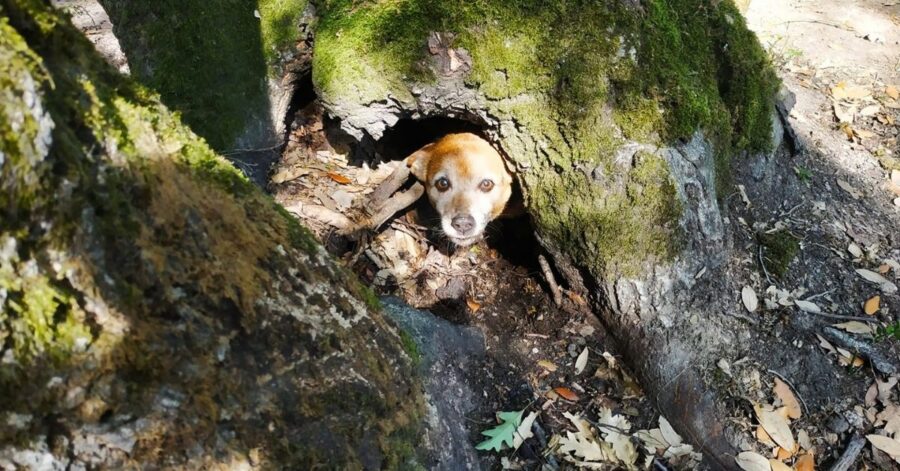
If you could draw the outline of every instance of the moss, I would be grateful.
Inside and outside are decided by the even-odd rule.
[[[419,351],[418,347],[414,339],[404,330],[400,329],[400,334],[402,345],[404,350],[411,359],[415,368],[421,363],[421,355]]]
[[[103,5],[109,13],[135,78],[161,94],[164,104],[182,112],[185,121],[217,150],[229,149],[247,126],[268,119],[267,79],[273,71],[272,67],[298,38],[299,32],[298,23],[306,5],[306,0],[229,0],[213,3],[197,0],[165,0],[149,2],[136,2],[121,0],[101,0]],[[260,18],[255,18],[254,11],[260,12]]]
[[[767,271],[775,276],[782,277],[786,274],[789,266],[799,252],[800,248],[799,240],[789,232],[783,230],[770,233],[761,233],[757,235],[758,243],[762,246],[763,262]]]
[[[641,178],[639,168],[624,170],[611,162],[615,150],[627,139],[664,145],[687,139],[700,130],[714,144],[717,190],[728,186],[732,157],[741,153],[769,150],[776,78],[763,51],[732,2],[704,0],[649,0],[636,9],[623,2],[508,0],[463,1],[413,0],[403,2],[381,1],[321,0],[316,3],[320,17],[313,68],[314,83],[329,101],[367,103],[389,98],[409,99],[409,90],[416,82],[429,83],[434,77],[422,73],[428,33],[436,31],[454,33],[453,46],[467,49],[472,57],[472,70],[464,80],[486,98],[490,114],[514,122],[518,131],[533,137],[536,148],[511,135],[502,143],[513,159],[531,170],[521,176],[527,202],[541,230],[554,236],[559,247],[599,268],[608,264],[628,266],[631,272],[646,258],[672,257],[679,240],[669,240],[680,212],[671,182],[646,185],[647,193],[631,194],[617,186],[584,184],[583,169],[607,168],[609,178],[619,184]]]
[[[532,196],[536,220],[559,245],[575,255],[579,262],[601,274],[638,275],[646,262],[667,260],[679,250],[680,235],[677,222],[682,210],[675,186],[665,161],[655,154],[638,153],[629,168],[621,170],[609,165],[599,167],[593,171],[592,180],[588,180],[584,174],[572,174],[569,178],[557,177],[531,183],[534,189]],[[595,191],[596,186],[604,188],[603,192]],[[580,254],[595,254],[590,259]]]

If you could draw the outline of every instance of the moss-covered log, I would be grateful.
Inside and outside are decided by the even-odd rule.
[[[733,451],[725,436],[703,371],[740,339],[739,331],[705,302],[728,279],[723,266],[730,244],[717,199],[730,187],[730,168],[746,155],[770,152],[777,146],[779,125],[773,121],[777,80],[760,45],[731,0],[496,1],[416,0],[401,2],[380,1],[318,0],[313,82],[329,113],[368,150],[398,120],[439,116],[460,118],[480,125],[510,159],[541,242],[554,257],[570,288],[589,293],[665,414],[717,460],[716,468],[733,466]],[[697,280],[712,280],[712,286],[692,292]]]
[[[421,394],[399,334],[382,316],[374,298],[311,239],[309,234],[197,137],[146,88],[118,75],[97,56],[89,42],[54,10],[41,0],[0,0],[0,398],[0,468],[214,467],[219,466],[310,469],[323,462],[342,468],[396,467],[410,459],[421,408]]]

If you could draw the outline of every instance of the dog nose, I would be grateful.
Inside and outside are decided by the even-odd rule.
[[[466,235],[471,232],[475,225],[475,221],[473,217],[469,215],[463,216],[457,216],[453,218],[451,222],[451,226],[462,235]]]

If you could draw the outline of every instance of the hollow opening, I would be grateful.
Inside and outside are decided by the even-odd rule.
[[[484,131],[482,127],[472,122],[462,119],[443,117],[432,117],[418,120],[410,119],[402,119],[384,133],[383,137],[376,142],[375,150],[382,161],[401,160],[422,147],[448,134],[469,132],[484,137]]]

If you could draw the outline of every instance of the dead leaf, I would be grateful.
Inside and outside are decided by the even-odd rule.
[[[873,334],[872,328],[868,325],[858,321],[848,321],[848,322],[837,324],[835,324],[832,326],[838,328],[847,332],[858,334]]]
[[[880,296],[876,295],[866,301],[864,305],[864,312],[868,315],[873,315],[879,310],[880,306],[880,300],[881,300]]]
[[[795,450],[795,441],[788,422],[785,416],[780,410],[770,410],[769,408],[759,405],[754,405],[754,409],[760,424],[764,427],[766,431],[776,444],[787,450]]]
[[[800,456],[795,463],[795,471],[815,471],[815,463],[814,456],[810,453]]]
[[[737,454],[735,461],[742,470],[747,471],[771,471],[771,467],[767,458],[757,453],[748,451]]]
[[[570,389],[566,387],[557,387],[552,390],[556,393],[561,397],[569,401],[576,402],[579,400],[579,396],[575,392]]]
[[[476,313],[480,308],[481,304],[471,298],[467,298],[466,301],[467,306],[468,306],[472,313]]]
[[[669,422],[664,416],[660,416],[658,421],[662,435],[666,441],[670,446],[677,446],[682,444],[683,440],[681,436],[676,432]]]
[[[532,426],[538,415],[538,412],[532,412],[522,420],[522,421],[514,434],[513,441],[513,449],[518,449],[526,439],[533,437]]]
[[[874,406],[876,404],[876,400],[878,396],[878,388],[877,383],[873,383],[868,389],[864,398],[865,404],[868,407]]]
[[[860,199],[862,196],[862,194],[846,181],[839,179],[837,181],[837,185],[855,199]]]
[[[812,449],[812,444],[809,435],[805,429],[798,430],[797,440],[798,444],[802,449],[807,451]]]
[[[741,294],[743,303],[746,309],[751,313],[756,311],[758,307],[758,299],[756,294],[754,290],[749,286],[743,286]]]
[[[876,136],[876,134],[872,132],[856,128],[853,131],[856,136],[861,139],[870,139]]]
[[[773,471],[792,471],[792,468],[788,466],[780,461],[773,459],[768,460],[772,470]]]
[[[550,372],[555,372],[558,368],[556,364],[550,361],[546,360],[539,360],[537,363],[539,366]]]
[[[898,289],[896,285],[878,273],[865,269],[857,269],[856,272],[862,277],[868,281],[874,283],[879,284],[880,289],[885,293],[890,294],[896,293]]]
[[[858,100],[870,96],[871,92],[866,88],[858,86],[851,86],[843,82],[839,82],[831,91],[834,98],[838,100],[844,99],[853,100]]]
[[[762,426],[758,426],[756,429],[756,437],[759,442],[769,447],[774,447],[776,446],[774,442]]]
[[[817,314],[822,312],[821,308],[813,302],[801,300],[795,300],[795,303],[798,308],[804,312],[815,313]]]
[[[782,402],[786,409],[787,415],[790,418],[795,420],[800,418],[802,414],[802,411],[799,403],[789,385],[780,379],[776,377],[774,381],[774,391],[776,395]]]
[[[873,446],[874,447],[890,455],[895,461],[900,462],[900,441],[884,436],[871,434],[866,437]]]
[[[851,243],[848,247],[848,252],[856,258],[862,258],[863,254],[863,252],[861,248],[855,243]]]
[[[589,350],[586,346],[576,360],[575,365],[575,369],[576,375],[580,375],[583,371],[587,364],[588,359],[589,355]]]
[[[891,98],[897,100],[895,99],[900,99],[900,91],[897,87],[892,85],[888,85],[885,89],[885,93]]]
[[[851,106],[846,108],[837,102],[833,102],[833,108],[835,116],[838,120],[839,123],[843,123],[848,125],[853,123],[854,118],[857,110],[855,106]],[[852,129],[850,133],[852,137]]]
[[[865,107],[860,110],[859,115],[866,117],[874,116],[876,114],[881,110],[881,106],[877,104],[873,104],[875,105],[870,105]]]
[[[793,453],[780,447],[776,447],[773,454],[777,460],[786,460],[790,458],[793,454]]]
[[[328,177],[332,179],[334,181],[340,184],[347,184],[351,183],[351,179],[347,178],[347,177],[335,172],[327,172]]]

